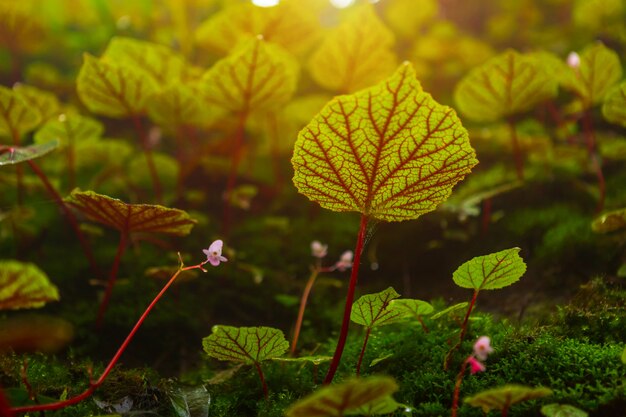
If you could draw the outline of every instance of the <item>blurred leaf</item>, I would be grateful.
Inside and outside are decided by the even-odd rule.
[[[38,352],[53,353],[58,351],[64,347],[72,340],[74,332],[72,324],[66,320],[54,317],[37,315],[35,316],[23,316],[13,317],[5,319],[0,322],[0,353],[5,353],[10,351],[17,352]]]
[[[287,357],[273,358],[274,361],[283,362],[309,363],[311,363],[314,365],[318,365],[325,362],[329,362],[333,358],[330,356],[303,356],[295,358]]]
[[[622,82],[619,86],[615,87],[609,91],[605,97],[602,109],[603,116],[608,121],[626,127],[626,82]]]
[[[22,2],[16,1],[5,1],[0,3],[0,47],[17,52],[30,52],[40,46],[45,38],[45,28],[41,22]]]
[[[520,250],[519,248],[511,248],[484,256],[476,257],[462,264],[453,274],[453,279],[456,284],[463,288],[469,288],[477,291],[503,288],[517,282],[526,271],[526,266],[523,260],[518,254]]]
[[[153,152],[151,156],[158,172],[161,184],[167,189],[173,189],[176,184],[179,170],[179,166],[175,159],[166,154]],[[151,189],[152,185],[152,181],[146,157],[143,153],[131,160],[127,168],[128,178],[130,183],[138,187],[146,189]]]
[[[372,367],[378,364],[379,363],[384,361],[394,356],[391,352],[390,354],[386,354],[375,359],[370,362],[369,367]]]
[[[469,304],[468,302],[462,302],[448,307],[434,314],[430,317],[432,320],[436,320],[442,317],[447,316],[455,316],[458,312],[467,310],[466,309]]]
[[[77,169],[92,167],[102,166],[108,169],[115,167],[119,167],[125,164],[127,159],[133,152],[132,146],[125,141],[112,139],[88,139],[77,144],[75,148],[76,164]]]
[[[35,143],[41,144],[57,139],[61,147],[72,146],[81,141],[100,138],[104,130],[102,123],[92,118],[75,113],[61,115],[56,119],[49,120],[41,127],[36,132],[34,136]]]
[[[179,82],[172,82],[165,88],[151,98],[147,105],[148,113],[151,119],[157,124],[163,128],[177,133],[176,130],[183,126],[189,126],[208,127],[220,117],[222,116],[222,112],[207,105],[198,96],[197,92],[193,91],[190,87]]]
[[[576,26],[584,28],[593,31],[594,33],[601,32],[608,27],[615,23],[623,23],[624,4],[622,0],[575,0],[572,12],[572,19]]]
[[[0,166],[17,164],[38,158],[47,154],[56,149],[59,145],[58,141],[55,140],[42,144],[31,145],[26,147],[12,147],[0,145]]]
[[[353,303],[350,318],[353,322],[370,328],[393,323],[401,320],[405,315],[405,311],[393,308],[390,302],[394,299],[401,296],[391,287],[374,294],[368,294],[361,297]]]
[[[492,410],[502,410],[520,402],[541,398],[547,396],[552,395],[552,390],[543,387],[535,388],[513,384],[508,384],[500,387],[483,391],[471,397],[465,398],[464,402],[475,407],[481,407],[483,412],[487,413]]]
[[[367,404],[360,407],[355,410],[351,410],[346,413],[346,415],[363,415],[368,416],[386,414],[390,414],[403,405],[394,400],[392,396],[387,396],[380,399]]]
[[[15,91],[0,85],[0,136],[6,136],[13,139],[15,135],[19,141],[21,136],[37,127],[41,121],[41,115],[37,110],[29,105],[20,94]]]
[[[597,233],[607,233],[622,229],[626,226],[626,208],[620,209],[605,213],[601,215],[594,219],[591,226],[593,231]]]
[[[309,62],[309,70],[314,80],[324,88],[342,93],[353,92],[373,85],[392,74],[397,65],[397,60],[392,48],[395,40],[392,33],[376,15],[371,5],[367,4],[350,10],[346,20],[328,34],[312,55]]]
[[[544,405],[541,409],[542,414],[547,417],[587,417],[588,413],[573,406],[565,404],[558,404],[554,403],[552,404]]]
[[[211,395],[208,391],[205,386],[193,387],[183,387],[178,385],[169,389],[167,394],[177,417],[208,417],[211,400]]]
[[[414,0],[387,0],[384,6],[383,12],[387,22],[392,29],[402,37],[411,40],[416,39],[421,33],[421,28],[436,18],[439,11],[437,0],[421,0],[417,8]]]
[[[38,308],[43,307],[46,303],[59,300],[59,294],[57,288],[49,280],[45,273],[32,263],[24,263],[12,260],[2,260],[0,263],[0,310],[11,310],[27,308]]]
[[[60,105],[59,101],[55,95],[51,93],[29,85],[21,84],[16,84],[13,89],[30,107],[36,109],[42,117],[42,121],[46,121],[59,113],[60,109]]]
[[[268,327],[246,327],[214,326],[211,335],[203,339],[203,346],[206,353],[210,356],[219,360],[235,362],[241,362],[245,364],[257,364],[265,360],[281,356],[288,350],[289,344],[285,339],[282,331]]]

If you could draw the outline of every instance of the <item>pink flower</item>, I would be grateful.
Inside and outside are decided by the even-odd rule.
[[[353,259],[353,252],[349,250],[343,253],[340,258],[339,261],[336,262],[335,267],[338,270],[342,272],[352,267]]]
[[[568,66],[574,69],[578,69],[580,67],[581,59],[580,61],[580,56],[575,52],[571,52],[568,56],[566,61]]]
[[[470,374],[474,374],[478,372],[482,372],[486,370],[486,368],[484,364],[483,364],[478,360],[472,356],[469,356],[466,361],[470,364]]]
[[[210,245],[208,249],[203,249],[203,251],[207,256],[207,262],[214,266],[218,266],[222,262],[227,262],[227,258],[222,255],[223,240],[216,240]]]
[[[474,353],[477,358],[482,361],[486,360],[488,355],[494,351],[490,344],[490,338],[487,336],[482,336],[478,338],[473,347]]]
[[[327,251],[328,245],[325,245],[320,242],[316,240],[312,242],[311,243],[311,248],[312,256],[313,256],[320,259],[324,258],[327,254]]]

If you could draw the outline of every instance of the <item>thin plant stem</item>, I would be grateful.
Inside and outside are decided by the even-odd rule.
[[[423,330],[425,333],[429,333],[430,331],[428,327],[426,325],[421,316],[422,315],[416,315],[416,318],[421,325]]]
[[[21,164],[17,164],[15,167],[16,171],[16,181],[17,203],[18,207],[22,207],[24,204],[24,196],[23,173],[23,169]],[[17,129],[11,126],[11,134],[13,143],[15,147],[21,146],[21,140],[20,135]]]
[[[467,312],[461,325],[461,330],[459,336],[458,342],[453,346],[447,354],[444,363],[444,369],[446,370],[448,369],[454,353],[458,349],[459,349],[463,341],[467,331],[468,326],[469,318],[474,307],[479,291],[480,290],[475,290],[473,294],[472,298],[469,304]]]
[[[582,122],[583,120],[583,128],[588,154],[597,178],[599,191],[599,199],[596,208],[597,213],[601,212],[604,208],[604,206],[606,191],[605,179],[603,174],[602,165],[596,147],[596,141],[594,132],[593,121],[591,115],[590,110],[586,110],[583,115]]]
[[[299,310],[296,323],[294,329],[294,334],[290,353],[292,356],[295,354],[301,328],[303,320],[304,313],[311,290],[320,271],[319,259],[315,267],[312,268],[310,276],[305,286],[300,302]]]
[[[117,277],[121,260],[126,248],[128,239],[128,234],[125,232],[121,232],[118,246],[115,258],[112,265],[109,275],[107,285],[104,296],[100,304],[95,327],[100,328],[102,325],[105,313],[106,312]]]
[[[508,411],[510,407],[509,400],[507,400],[507,402],[503,408],[501,414],[502,417],[507,417],[508,415]]]
[[[523,181],[524,179],[524,162],[522,153],[517,134],[515,123],[512,118],[508,118],[507,123],[509,128],[513,151],[517,176],[518,180]]]
[[[361,351],[360,352],[356,367],[356,376],[360,376],[360,370],[362,363],[368,340],[371,333],[372,328],[368,327],[366,331]]]
[[[486,198],[482,203],[482,210],[481,227],[481,231],[485,236],[488,232],[491,220],[492,208],[492,198]]]
[[[154,161],[150,147],[148,137],[138,115],[133,115],[132,119],[135,131],[140,141],[146,160],[153,185],[154,190],[157,203],[162,204],[163,202],[163,190]]]
[[[351,310],[354,298],[354,295],[358,279],[358,273],[361,255],[363,250],[367,228],[368,219],[366,215],[362,214],[360,224],[357,240],[355,248],[353,265],[346,300],[343,319],[337,346],[334,354],[327,374],[324,381],[324,385],[329,385],[332,381],[339,365],[348,334]]]
[[[223,235],[228,236],[230,229],[232,218],[232,206],[231,201],[232,193],[235,187],[237,179],[237,175],[242,155],[242,149],[245,136],[245,128],[248,112],[243,110],[239,115],[238,122],[234,136],[234,149],[227,181],[226,190],[224,196],[223,226]]]
[[[69,189],[72,190],[76,187],[76,170],[75,151],[73,142],[71,138],[70,139],[67,148],[68,175]]]
[[[13,411],[11,410],[10,405],[6,397],[2,388],[1,386],[0,389],[0,416],[5,417],[13,417],[14,415]]]
[[[278,122],[276,113],[269,114],[270,134],[270,141],[272,164],[274,178],[277,190],[282,190],[284,182],[283,176],[281,170],[281,161],[279,143],[280,138],[279,135]]]
[[[255,362],[254,364],[259,376],[261,382],[265,400],[268,401],[269,399],[269,394],[267,384],[259,362]]]
[[[451,417],[457,417],[457,411],[459,403],[460,389],[465,372],[467,368],[468,363],[467,358],[463,363],[461,367],[460,371],[457,375],[454,389],[452,406],[451,411]]]
[[[15,407],[8,409],[13,413],[21,413],[56,410],[79,403],[92,395],[95,390],[103,383],[114,367],[151,311],[182,271],[194,269],[202,269],[206,261],[202,263],[187,267],[183,267],[182,260],[179,268],[148,306],[108,364],[98,379],[94,381],[90,381],[89,387],[81,393],[73,397],[60,401],[45,404]]]
[[[32,401],[37,402],[36,399],[36,395],[34,390],[32,386],[28,380],[28,360],[25,358],[22,365],[21,372],[21,378],[22,382],[24,385],[28,394],[28,398]]]

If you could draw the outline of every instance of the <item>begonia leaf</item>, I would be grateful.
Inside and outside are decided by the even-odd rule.
[[[391,287],[374,294],[368,294],[361,297],[353,303],[350,318],[353,322],[370,328],[372,327],[384,325],[396,322],[402,319],[406,314],[404,310],[392,308],[390,304],[392,300],[401,296]]]
[[[591,226],[593,231],[597,233],[607,233],[622,229],[626,227],[626,208],[611,211],[603,214],[594,219]]]
[[[268,359],[271,359],[282,356],[289,348],[289,344],[285,339],[282,331],[274,328],[266,327],[248,327],[214,326],[211,335],[203,339],[203,346],[206,353],[210,356],[219,360],[235,362],[241,362],[247,364],[256,364]]]
[[[113,198],[90,191],[83,191],[75,189],[64,201],[82,213],[90,220],[107,225],[123,233],[141,232],[160,233],[182,236],[189,234],[195,222],[187,213],[181,210],[164,207],[159,205],[137,204],[129,204]]]
[[[541,398],[546,396],[553,395],[550,389],[542,387],[535,388],[514,384],[508,384],[501,387],[485,390],[471,397],[464,399],[464,402],[475,407],[481,407],[484,412],[487,413],[492,410],[502,410],[520,402]]]
[[[126,118],[145,113],[146,100],[156,92],[158,87],[152,78],[147,76],[141,71],[125,65],[119,65],[103,59],[99,59],[89,54],[84,54],[84,61],[77,79],[77,91],[81,100],[90,111],[96,114],[116,118]]]
[[[53,353],[58,351],[67,345],[72,339],[75,332],[71,323],[63,319],[55,317],[40,315],[26,315],[7,318],[0,321],[0,355],[11,351],[16,352],[38,352]]]
[[[152,182],[149,166],[145,154],[139,154],[130,161],[126,169],[128,175],[128,179],[130,183],[140,188],[149,189]],[[175,186],[179,172],[179,165],[174,158],[166,154],[160,153],[153,153],[151,156],[155,165],[159,168],[159,178],[162,185],[167,188],[172,188]]]
[[[606,94],[602,108],[602,112],[605,119],[610,122],[626,127],[626,82],[622,82],[619,86],[615,87]]]
[[[45,273],[32,263],[24,263],[12,260],[0,260],[0,310],[31,308],[39,308],[44,306],[47,302],[59,300],[59,294],[57,289],[49,280]]]
[[[393,309],[399,310],[409,314],[416,318],[426,315],[430,314],[434,311],[434,307],[428,302],[416,299],[397,299],[391,301],[391,305]]]
[[[360,407],[355,410],[346,411],[346,415],[363,415],[368,416],[386,414],[391,414],[400,407],[403,405],[399,403],[391,396],[387,396],[377,400]]]
[[[42,23],[23,2],[15,1],[4,1],[0,3],[0,47],[25,52],[32,51],[41,45],[43,39],[45,39],[45,29]]]
[[[392,74],[397,65],[397,59],[392,48],[395,41],[393,34],[376,15],[371,5],[366,4],[352,10],[345,21],[329,33],[311,56],[308,67],[313,78],[318,84],[330,90],[345,93],[353,92],[373,85]]]
[[[472,120],[483,122],[491,122],[515,114],[529,110],[538,103],[556,95],[558,83],[549,71],[546,66],[533,56],[521,54],[513,50],[507,50],[474,69],[459,82],[455,89],[454,98],[460,112]]]
[[[453,109],[436,103],[429,94],[423,91],[409,63],[401,65],[394,75],[375,86],[351,95],[339,96],[330,101],[300,133],[296,142],[292,161],[295,171],[293,181],[300,192],[323,207],[336,211],[357,211],[369,217],[387,221],[399,221],[413,219],[433,210],[449,196],[454,185],[465,177],[477,162],[467,134]]]
[[[0,166],[7,165],[12,165],[38,158],[45,155],[58,148],[59,144],[57,140],[52,141],[41,144],[37,144],[24,147],[11,147],[0,145]]]
[[[467,302],[461,302],[448,307],[430,316],[431,320],[436,320],[442,317],[447,316],[453,316],[462,311],[466,311],[467,307],[470,304]]]
[[[92,118],[75,113],[61,115],[57,118],[48,121],[35,132],[34,141],[40,144],[48,142],[55,139],[59,141],[60,147],[73,146],[77,143],[86,140],[100,138],[104,130],[103,124]]]
[[[36,109],[40,113],[43,122],[58,114],[60,110],[60,104],[56,96],[53,94],[35,87],[23,84],[17,84],[13,88],[22,99],[31,107]]]
[[[393,378],[386,376],[373,376],[365,378],[352,378],[341,383],[323,387],[312,394],[300,400],[291,406],[285,413],[286,417],[340,417],[351,411],[383,399],[389,396],[399,388]]]
[[[436,18],[439,9],[437,0],[421,0],[418,8],[415,5],[414,0],[388,0],[384,9],[384,16],[390,27],[397,33],[404,38],[413,40],[418,39],[421,34],[421,30],[425,24]]]
[[[510,285],[519,280],[526,270],[526,265],[523,260],[519,255],[520,248],[512,248],[483,256],[476,257],[461,265],[453,274],[453,279],[455,283],[461,287],[477,290],[487,290],[503,288]]]
[[[0,137],[5,136],[11,138],[15,138],[19,139],[22,135],[34,129],[40,124],[42,117],[38,110],[30,106],[19,93],[0,85]]]
[[[598,42],[585,48],[580,54],[580,65],[571,69],[562,76],[561,82],[564,88],[569,90],[576,94],[582,101],[583,108],[588,108],[602,102],[607,94],[620,80],[622,76],[622,67],[617,53]]]
[[[147,106],[149,116],[155,123],[164,128],[170,130],[174,130],[183,126],[196,126],[201,127],[211,125],[217,118],[221,116],[221,112],[206,105],[194,90],[188,86],[178,82],[174,82],[169,85],[151,98]]]
[[[268,110],[286,103],[291,97],[295,91],[298,75],[298,66],[296,61],[285,51],[281,47],[267,42],[260,38],[256,38],[246,42],[232,54],[214,64],[204,75],[202,89],[207,101],[229,111],[236,113],[246,113],[257,110]]]
[[[552,404],[544,405],[541,409],[542,414],[547,417],[587,417],[588,413],[578,408],[571,405],[565,404],[560,404],[554,403]]]

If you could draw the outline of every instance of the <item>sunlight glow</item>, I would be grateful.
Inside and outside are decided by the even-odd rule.
[[[334,7],[339,8],[346,8],[352,5],[355,1],[356,0],[330,0],[330,2]]]
[[[252,0],[252,3],[257,6],[262,7],[273,7],[279,4],[280,0]]]

